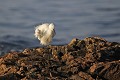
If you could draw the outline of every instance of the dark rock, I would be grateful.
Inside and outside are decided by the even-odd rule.
[[[11,52],[1,57],[0,58],[0,80],[45,80],[120,80],[120,43],[114,42],[109,42],[102,38],[96,37],[91,37],[87,38],[83,39],[85,40],[73,39],[68,45],[58,46],[49,46],[42,48],[36,48],[30,49],[28,48],[24,50],[21,52]]]
[[[97,63],[90,67],[90,72],[92,75],[96,75],[104,79],[111,80],[119,80],[120,78],[120,61],[114,61],[110,62],[103,62]]]

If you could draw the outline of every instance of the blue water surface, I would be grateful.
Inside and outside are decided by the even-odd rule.
[[[37,47],[41,46],[38,41],[34,36],[34,28],[39,24],[47,22],[49,23],[53,22],[55,25],[56,33],[57,33],[53,40],[52,45],[59,45],[66,44],[70,42],[72,38],[76,38],[83,39],[86,37],[95,36],[99,36],[104,38],[109,41],[120,42],[120,0],[0,0],[0,55],[6,52],[13,50],[21,50],[25,48],[36,47]]]

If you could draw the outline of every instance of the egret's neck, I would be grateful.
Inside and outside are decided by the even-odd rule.
[[[54,29],[54,24],[52,22],[49,26],[49,29],[52,30]]]

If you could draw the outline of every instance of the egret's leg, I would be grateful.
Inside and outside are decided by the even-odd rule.
[[[46,45],[42,45],[42,46],[44,49],[48,47]]]
[[[49,48],[51,47],[51,46],[50,44],[45,47]]]

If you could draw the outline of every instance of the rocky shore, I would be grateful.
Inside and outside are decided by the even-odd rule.
[[[83,39],[85,40],[73,39],[68,45],[58,46],[49,46],[42,48],[38,48],[26,49],[21,52],[11,52],[1,57],[0,58],[0,80],[120,80],[120,43],[114,42],[109,42],[102,38],[98,37],[89,37],[87,38]]]

